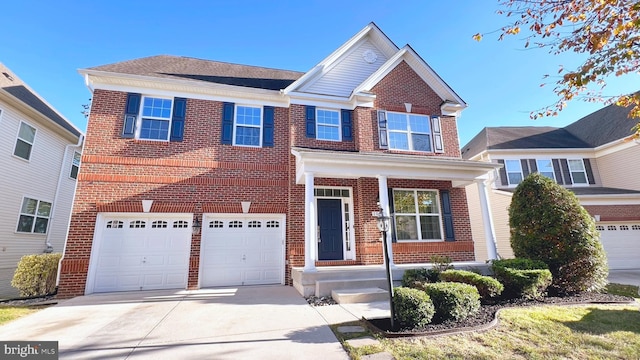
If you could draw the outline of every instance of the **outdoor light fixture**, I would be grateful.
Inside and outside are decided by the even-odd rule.
[[[197,215],[195,215],[193,224],[192,225],[192,233],[195,235],[199,234],[202,227]]]
[[[395,313],[393,297],[394,297],[393,283],[393,279],[392,274],[390,268],[390,261],[387,240],[387,232],[390,227],[390,217],[385,215],[383,209],[378,202],[378,209],[377,213],[374,213],[374,218],[375,216],[377,222],[377,226],[382,235],[383,249],[385,262],[387,282],[389,290],[390,321],[391,328],[395,330]]]

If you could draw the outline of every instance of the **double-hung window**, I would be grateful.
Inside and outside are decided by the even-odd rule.
[[[261,147],[262,131],[262,108],[258,107],[241,106],[236,106],[234,126],[234,145],[250,146],[257,147]]]
[[[30,160],[31,153],[35,138],[36,130],[35,128],[23,122],[21,122],[14,150],[14,155],[26,160]]]
[[[430,124],[430,120],[428,116],[413,114],[387,112],[387,116],[389,143],[389,149],[428,152],[432,152],[432,145]]]
[[[394,216],[396,237],[398,241],[425,241],[442,240],[440,207],[439,205],[438,192],[434,190],[417,190],[393,189]]]
[[[340,124],[340,115],[339,111],[321,109],[317,109],[316,120],[316,125],[317,129],[316,133],[316,137],[318,140],[341,141]]]
[[[523,179],[522,168],[520,160],[505,160],[505,167],[507,175],[509,185],[516,185],[520,183]]]
[[[70,177],[73,179],[77,179],[78,174],[80,165],[81,158],[81,154],[80,153],[76,151],[73,156],[71,169],[70,173]]]
[[[28,233],[45,234],[48,226],[52,205],[52,203],[26,197],[24,197],[20,212],[17,228],[16,232]]]
[[[550,159],[546,159],[540,160],[541,159],[537,160],[536,159],[537,170],[540,174],[549,178],[553,180],[555,180],[555,178],[553,166],[552,162]]]
[[[141,122],[139,138],[149,140],[159,140],[168,141],[172,110],[172,99],[148,97],[143,97],[141,113]]]
[[[567,161],[573,184],[588,184],[588,181],[585,168],[584,163],[582,159],[568,159]]]

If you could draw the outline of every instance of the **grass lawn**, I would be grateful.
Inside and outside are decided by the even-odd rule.
[[[625,305],[603,305],[599,304],[562,306],[540,306],[503,309],[499,315],[499,326],[487,331],[444,336],[389,339],[379,338],[381,345],[354,349],[347,346],[353,359],[358,359],[364,355],[385,351],[390,352],[397,360],[404,359],[640,359],[640,305],[637,300],[635,304]],[[631,287],[613,284],[608,287],[608,292],[639,298],[638,286]]]
[[[35,307],[13,306],[0,306],[0,325],[1,325],[18,318],[24,316],[42,309],[42,307]]]

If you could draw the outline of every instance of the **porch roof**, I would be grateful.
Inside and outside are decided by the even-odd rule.
[[[501,164],[477,161],[465,160],[458,158],[436,156],[430,157],[419,155],[375,152],[351,152],[311,149],[292,147],[292,153],[296,159],[296,184],[305,184],[304,173],[313,173],[314,177],[337,178],[353,178],[385,176],[389,178],[402,178],[426,180],[437,180],[452,181],[452,186],[461,187],[472,183],[477,180],[483,180],[488,178],[488,173],[502,166]]]

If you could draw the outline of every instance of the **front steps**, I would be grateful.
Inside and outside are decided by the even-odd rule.
[[[388,300],[389,299],[389,295],[388,291],[380,288],[356,288],[354,289],[347,289],[333,290],[331,293],[332,298],[339,304],[366,303],[370,303]]]

